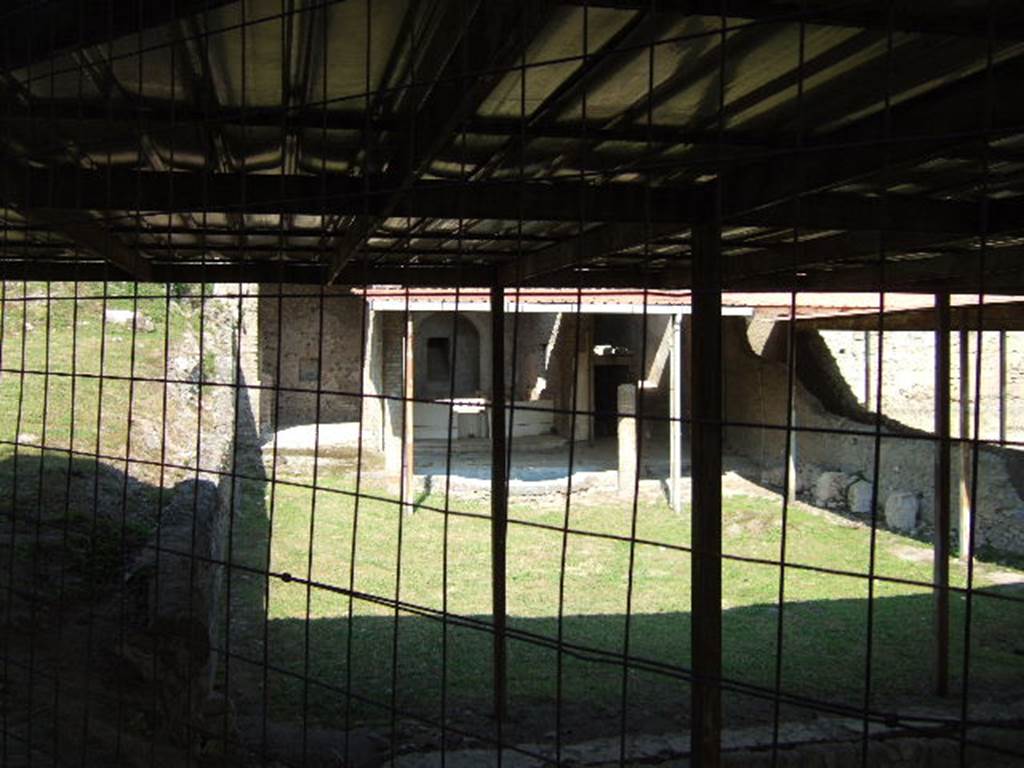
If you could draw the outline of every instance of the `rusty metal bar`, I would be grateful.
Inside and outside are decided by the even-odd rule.
[[[404,356],[404,403],[403,424],[404,430],[403,453],[403,482],[404,500],[403,511],[412,512],[415,506],[414,473],[415,386],[414,355],[415,347],[412,311],[407,311]]]
[[[491,443],[492,449],[491,490],[492,599],[494,631],[493,640],[494,708],[500,742],[501,728],[506,709],[506,592],[507,474],[505,406],[504,288],[496,283],[491,289],[492,394],[491,399]]]

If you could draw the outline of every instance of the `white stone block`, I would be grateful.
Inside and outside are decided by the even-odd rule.
[[[823,472],[817,477],[814,487],[814,501],[817,506],[833,508],[845,506],[846,501],[846,491],[852,480],[850,476],[842,472]]]
[[[919,504],[919,499],[915,493],[905,492],[894,492],[887,497],[884,510],[886,523],[890,528],[900,531],[910,531],[916,526]]]
[[[106,319],[108,323],[121,324],[130,324],[135,314],[132,310],[107,308],[105,312]]]
[[[617,389],[617,406],[619,414],[617,427],[618,445],[618,490],[620,497],[631,498],[634,493],[637,474],[636,437],[636,418],[630,415],[636,412],[636,386],[632,384],[620,384]]]
[[[108,324],[114,324],[131,326],[134,319],[136,330],[140,332],[151,332],[155,329],[154,322],[140,312],[135,319],[137,314],[133,310],[109,308],[105,310],[105,318]]]
[[[858,479],[851,484],[847,491],[847,503],[850,511],[859,514],[870,514],[872,507],[872,499],[874,491],[873,484],[863,479]]]

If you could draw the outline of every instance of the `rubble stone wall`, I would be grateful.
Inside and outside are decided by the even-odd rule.
[[[322,298],[319,287],[287,285],[274,285],[261,285],[259,306],[260,378],[267,387],[261,391],[259,409],[262,433],[315,422],[330,423],[358,420],[360,411],[361,351],[365,306],[364,299],[343,289],[325,288]],[[318,380],[322,394],[317,397]]]
[[[822,399],[798,381],[793,419],[798,431],[795,439],[798,490],[811,495],[822,473],[838,472],[848,476],[850,486],[858,477],[878,486],[875,494],[880,510],[896,494],[911,493],[919,500],[919,526],[930,526],[934,509],[934,444],[924,434],[886,420],[879,439],[879,476],[874,476],[875,435],[872,420],[834,413],[822,404]],[[788,376],[785,364],[754,353],[749,342],[744,319],[725,319],[723,330],[724,377],[726,420],[744,424],[725,428],[726,449],[754,461],[762,475],[755,480],[780,487],[786,454],[787,396]],[[978,543],[1006,551],[1024,552],[1024,503],[1016,490],[1007,461],[996,450],[982,449],[979,456],[978,494],[975,509]],[[951,502],[955,511],[959,502],[960,462],[954,453]]]

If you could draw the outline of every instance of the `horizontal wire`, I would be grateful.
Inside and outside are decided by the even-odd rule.
[[[907,578],[847,570],[790,560],[782,561],[739,554],[722,552],[721,559],[729,561],[778,568],[783,566],[807,572],[914,587],[932,591],[935,587],[934,583]],[[692,547],[683,544],[639,537],[629,537],[620,534],[561,526],[509,516],[508,524],[557,533],[567,532],[576,536],[669,550],[685,554],[692,554]],[[406,503],[396,498],[304,483],[279,477],[274,484],[296,489],[373,501],[394,506],[400,514]],[[950,585],[948,591],[958,594],[972,594],[1016,604],[1024,604],[1024,596],[1001,592],[994,592],[982,587],[968,588]],[[265,482],[265,478],[222,470],[205,469],[165,462],[161,467],[256,482]],[[490,522],[490,515],[451,508],[439,507],[420,502],[416,509],[440,515],[450,514],[457,517],[485,522]],[[89,458],[112,459],[102,454],[75,451],[74,454]],[[158,463],[144,460],[128,459],[127,464],[158,465]],[[0,511],[0,518],[14,518],[13,513]],[[228,561],[213,559],[212,563],[227,566]],[[68,449],[52,449],[56,453],[65,453]]]
[[[486,634],[494,634],[494,625],[488,621],[385,596],[362,592],[281,571],[265,571],[239,563],[228,564],[204,555],[162,547],[160,553],[175,555],[183,559],[221,566],[259,576],[275,578],[283,583],[304,586],[395,610]],[[510,625],[505,631],[509,638],[526,644],[558,651],[588,663],[599,663],[630,668],[686,682],[693,682],[692,668],[658,661],[645,657],[625,654],[557,639]],[[723,690],[768,701],[778,700],[788,705],[863,720],[865,715],[863,708],[790,692],[776,692],[774,687],[723,676],[717,679]],[[926,730],[914,723],[923,723],[959,728],[961,719],[898,713],[890,710],[867,710],[867,721],[927,734]],[[347,694],[390,711],[391,707],[330,684],[327,688],[342,694]],[[312,683],[323,678],[310,677],[268,664],[268,669]],[[232,653],[234,657],[262,667],[263,662]],[[980,720],[973,723],[1000,728],[1000,721]],[[205,644],[206,649],[223,655],[226,651],[214,644]],[[976,741],[971,745],[996,750],[1002,748]],[[95,619],[114,624],[117,619],[99,615]],[[1021,756],[1024,752],[1005,750],[1004,755]],[[1018,728],[1017,723],[1004,725],[1008,729]],[[426,719],[410,715],[422,721]]]

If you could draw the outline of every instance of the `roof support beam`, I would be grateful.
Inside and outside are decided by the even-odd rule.
[[[977,295],[969,296],[969,303],[952,306],[950,310],[950,328],[966,327],[971,331],[1024,331],[1024,303],[1013,301],[986,302],[982,318],[978,317]],[[876,311],[872,311],[825,316],[818,315],[796,319],[799,329],[863,331],[877,330],[878,316]],[[885,318],[886,332],[897,331],[936,331],[938,327],[935,308],[887,311]],[[946,377],[947,384],[952,380]]]
[[[764,249],[755,252],[725,254],[723,269],[728,280],[738,285],[747,280],[754,281],[772,276],[792,275],[795,270],[802,271],[813,268],[847,268],[877,263],[880,254],[892,255],[922,250],[933,250],[950,240],[949,236],[896,233],[885,233],[874,231],[855,231],[799,242],[750,243],[752,247]]]
[[[368,119],[359,112],[326,111],[315,105],[288,107],[249,107],[243,112],[240,108],[222,106],[215,111],[205,111],[186,104],[174,105],[173,114],[170,104],[149,103],[129,106],[35,99],[31,111],[19,103],[8,105],[0,116],[0,123],[28,132],[39,131],[55,123],[70,123],[96,130],[101,128],[136,129],[141,123],[149,136],[166,141],[182,129],[202,130],[208,121],[224,127],[270,128],[279,129],[286,124],[289,129],[308,128],[320,130],[354,132],[369,128],[376,142],[378,134],[383,134],[378,151],[397,152],[399,147],[389,140],[400,128],[398,121],[389,115],[373,115]],[[615,124],[613,128],[591,119],[585,123],[580,120],[522,120],[517,117],[477,116],[468,117],[458,128],[470,136],[505,137],[516,147],[521,140],[557,139],[594,145],[609,142],[667,145],[684,144],[745,147],[756,149],[785,148],[793,145],[793,136],[764,131],[692,129],[668,125]]]
[[[642,242],[678,231],[678,225],[654,225],[617,223],[590,228],[577,236],[540,250],[522,254],[517,261],[506,265],[502,268],[502,280],[508,285],[531,284],[552,274],[574,266],[580,266],[602,255],[613,253]]]
[[[24,180],[18,195],[5,200],[11,204],[46,199],[47,207],[65,210],[167,212],[240,212],[244,184],[246,212],[256,214],[320,214],[325,208],[341,214],[382,216],[390,208],[391,215],[413,217],[545,221],[589,222],[674,224],[679,232],[690,226],[690,202],[701,189],[700,185],[646,188],[628,183],[582,184],[576,181],[491,182],[418,181],[407,188],[401,200],[391,205],[387,199],[393,191],[374,184],[365,192],[362,179],[340,175],[318,176],[220,173],[174,173],[172,186],[166,172],[117,169],[95,171],[65,167],[51,170],[26,169],[17,173]],[[829,192],[802,196],[799,219],[794,216],[794,206],[785,203],[756,207],[748,203],[727,219],[730,226],[800,227],[827,230],[879,230],[973,235],[980,232],[980,212],[976,204],[892,194],[884,198]],[[1023,203],[1013,198],[989,201],[989,232],[1005,231],[1021,227]],[[618,247],[628,247],[628,240],[619,238]],[[629,230],[642,237],[642,227]],[[663,236],[662,229],[654,229],[653,236]]]
[[[35,280],[142,280],[154,282],[275,282],[321,284],[327,275],[324,266],[314,263],[270,260],[245,264],[154,261],[146,278],[110,263],[80,259],[45,260],[16,258],[4,253],[0,261],[0,278]],[[933,294],[937,291],[977,293],[978,283],[977,266],[969,256],[959,254],[912,261],[886,261],[884,285],[877,266],[806,276],[781,275],[739,282],[723,276],[723,290],[748,292],[811,291],[866,293],[891,292]],[[412,287],[456,288],[485,287],[493,283],[497,272],[487,265],[433,266],[394,266],[357,263],[347,266],[338,279],[341,285],[400,284]],[[550,273],[535,282],[538,288],[637,288],[636,269],[585,267]],[[1024,256],[1013,248],[990,252],[986,258],[985,292],[991,296],[1024,294]],[[691,268],[688,260],[672,267],[648,269],[648,283],[663,289],[691,289]],[[1012,314],[996,322],[994,312],[985,311],[986,329],[1024,329],[1019,305],[1013,305]],[[878,326],[875,314],[866,327]],[[953,268],[960,261],[962,268]]]
[[[87,281],[110,280],[134,280],[157,283],[178,282],[202,282],[225,283],[258,282],[320,285],[324,282],[326,271],[324,265],[270,260],[250,264],[199,262],[176,263],[154,262],[145,280],[136,277],[116,264],[74,259],[42,261],[0,259],[0,278],[8,280],[72,280]],[[400,284],[412,287],[429,287],[482,286],[493,282],[494,270],[487,267],[464,266],[459,269],[424,267],[367,266],[353,263],[341,273],[341,283],[348,285]]]
[[[797,0],[767,3],[762,0],[729,0],[724,4],[719,0],[661,0],[658,9],[694,15],[720,17],[724,8],[728,19],[765,23],[804,21],[808,24],[888,30],[890,2],[883,0],[866,0],[836,4],[818,3],[806,6]],[[1018,6],[1005,0],[991,3],[992,24],[990,29],[987,3],[967,8],[953,4],[929,3],[923,4],[914,0],[896,0],[891,27],[897,32],[960,36],[986,37],[990,34],[996,39],[1024,39],[1024,24],[1021,20]],[[649,0],[558,0],[564,4],[632,10],[641,10],[649,7]]]
[[[933,293],[939,292],[978,293],[1011,295],[1024,294],[1024,247],[1008,247],[986,251],[983,276],[979,273],[980,251],[952,253],[911,259],[885,258],[884,271],[878,262],[825,272],[814,272],[804,275],[774,275],[766,278],[729,280],[728,289],[742,291],[781,290],[815,291]]]
[[[68,240],[71,248],[93,253],[122,270],[133,279],[146,280],[150,274],[150,264],[137,249],[130,247],[108,230],[85,209],[62,210],[49,207],[54,197],[55,179],[50,180],[54,185],[49,188],[43,183],[47,172],[32,171],[7,159],[0,158],[0,197],[11,199],[15,204],[11,206],[19,212],[29,227],[47,230]],[[4,249],[9,252],[16,250],[16,243],[8,238]],[[103,193],[103,179],[97,177],[98,192]],[[33,207],[32,202],[39,200],[45,204]],[[26,183],[28,179],[35,179],[36,185]],[[73,187],[65,192],[75,195]]]
[[[90,0],[89,4],[78,0],[53,0],[43,3],[30,3],[18,11],[5,15],[4,62],[8,71],[15,71],[65,51],[71,51],[102,44],[138,33],[140,29],[152,28],[231,4],[238,0],[178,0],[172,3],[165,0],[138,0],[130,3],[119,0]]]
[[[475,172],[478,177],[486,176],[504,164],[514,151],[521,151],[525,143],[536,137],[533,132],[539,125],[553,117],[555,123],[563,110],[582,93],[614,74],[615,68],[623,62],[623,48],[628,55],[636,56],[636,46],[647,45],[655,39],[660,19],[655,14],[640,12],[626,23],[597,51],[586,51],[578,67],[527,116],[518,123],[520,131],[511,133],[506,142]],[[579,128],[574,140],[582,140],[592,130],[592,126],[579,123]]]
[[[885,114],[873,114],[854,124],[814,140],[803,151],[783,154],[722,175],[722,217],[727,225],[755,224],[827,229],[871,229],[913,232],[937,223],[938,209],[910,211],[904,207],[906,199],[898,195],[846,198],[846,206],[821,206],[832,195],[815,195],[856,181],[877,177],[972,141],[990,139],[1004,130],[1019,130],[1024,121],[1024,102],[1015,96],[1024,77],[1024,60],[1017,58],[928,93],[893,107]],[[995,199],[989,203],[989,213],[995,223],[993,231],[1020,226],[1016,215],[1005,215],[1018,204]],[[989,102],[993,105],[990,131],[982,129]],[[607,238],[621,249],[641,242],[626,243],[623,237]],[[602,257],[609,252],[584,251],[588,260]],[[854,220],[875,222],[875,227],[849,226]],[[925,201],[926,206],[942,206],[946,201]],[[830,224],[816,218],[824,214],[833,218]],[[801,173],[793,173],[794,163],[801,163]],[[793,217],[793,209],[800,208],[800,220]],[[978,226],[971,226],[971,234],[981,231]],[[801,206],[791,203],[799,195]],[[687,226],[680,221],[680,232]],[[893,226],[900,219],[903,226]]]
[[[342,238],[332,259],[329,281],[336,282],[336,277],[382,220],[394,214],[408,187],[426,170],[433,159],[451,139],[458,126],[473,116],[508,68],[515,65],[532,38],[531,29],[536,29],[546,16],[536,0],[491,0],[485,4],[478,0],[459,0],[450,4],[443,10],[454,18],[440,26],[440,32],[431,40],[431,49],[439,48],[438,58],[442,63],[428,95],[410,115],[403,131],[404,147],[391,157],[383,186],[389,192],[381,199],[379,212],[372,216],[359,216]],[[453,37],[452,29],[462,31]]]
[[[880,112],[811,142],[806,151],[787,158],[753,164],[745,169],[726,175],[723,206],[726,219],[735,214],[790,201],[798,195],[830,189],[881,174],[883,184],[902,166],[918,164],[929,157],[960,145],[993,137],[1008,127],[1018,131],[1024,119],[1024,103],[1017,97],[1024,74],[1024,60],[1017,58],[994,67],[991,73],[984,71],[890,108],[887,114]],[[985,130],[986,108],[992,103],[991,130]],[[801,173],[793,173],[794,163],[800,163]],[[883,211],[886,203],[880,200],[880,207]]]
[[[152,278],[152,269],[148,260],[138,251],[128,246],[86,213],[81,211],[67,212],[41,208],[37,208],[27,214],[28,219],[35,224],[41,225],[65,237],[78,247],[96,254],[114,266],[122,270],[134,280],[147,281]]]

